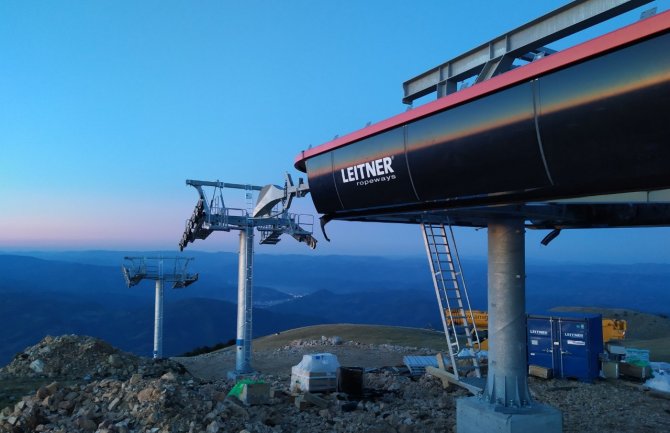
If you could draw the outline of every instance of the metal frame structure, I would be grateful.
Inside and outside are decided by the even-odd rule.
[[[154,323],[153,358],[160,359],[163,355],[163,289],[165,281],[172,283],[174,289],[185,288],[198,280],[199,274],[187,273],[187,267],[192,258],[173,257],[169,258],[163,257],[125,257],[126,263],[121,266],[122,272],[128,288],[138,284],[144,279],[155,280],[155,300]],[[174,263],[169,269],[165,269],[165,261]]]
[[[232,230],[239,231],[238,298],[236,346],[236,370],[229,372],[229,377],[234,378],[255,373],[251,364],[251,350],[253,313],[253,253],[254,231],[258,230],[261,244],[273,245],[279,243],[281,235],[287,234],[315,249],[317,241],[312,235],[313,223],[313,216],[290,213],[288,211],[294,197],[304,197],[310,189],[299,179],[298,185],[294,185],[291,176],[287,174],[283,188],[275,185],[267,185],[263,187],[253,185],[194,180],[187,180],[186,184],[195,188],[200,196],[192,215],[188,221],[179,246],[181,250],[197,239],[205,239],[215,231],[228,232]],[[223,189],[233,189],[244,190],[247,209],[233,208],[226,207],[223,197]],[[251,210],[253,192],[259,193],[255,209]],[[204,189],[209,187],[212,191],[209,198]]]

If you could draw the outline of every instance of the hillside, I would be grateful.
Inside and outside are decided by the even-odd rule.
[[[360,291],[355,293],[337,294],[326,290],[322,290],[267,308],[272,312],[287,314],[306,314],[323,318],[325,323],[345,322],[349,323],[406,326],[437,329],[441,329],[441,320],[434,293],[430,291],[404,291],[398,290],[390,292],[374,291]]]

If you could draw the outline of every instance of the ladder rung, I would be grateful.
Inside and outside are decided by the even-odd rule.
[[[452,272],[449,270],[439,269],[434,272],[437,274],[443,274],[447,276],[451,276]],[[456,278],[450,278],[453,280]],[[456,273],[455,276],[458,276]]]

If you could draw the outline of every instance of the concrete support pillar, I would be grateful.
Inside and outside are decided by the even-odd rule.
[[[488,222],[488,301],[489,323],[489,364],[487,382],[483,395],[459,399],[457,403],[457,433],[501,432],[512,433],[540,432],[545,433],[560,433],[562,429],[562,415],[556,408],[533,402],[528,388],[526,355],[527,349],[525,309],[525,238],[524,221],[520,219],[501,219]]]
[[[238,297],[236,351],[236,371],[230,373],[231,377],[253,373],[251,362],[252,318],[252,311],[253,303],[252,298],[253,280],[253,236],[254,238],[253,226],[249,226],[244,230],[240,230],[240,243],[238,277]]]
[[[163,355],[162,342],[163,338],[163,282],[161,278],[156,280],[155,289],[155,309],[154,332],[153,357],[155,359],[160,359]]]

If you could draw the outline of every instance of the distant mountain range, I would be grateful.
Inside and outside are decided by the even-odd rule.
[[[3,301],[0,305],[0,326],[1,332],[0,365],[6,364],[14,354],[42,339],[46,335],[78,334],[99,337],[124,350],[149,357],[153,348],[153,304],[143,303],[137,305],[111,308],[105,303],[79,298],[49,294],[42,296],[20,293],[2,293]],[[183,353],[197,347],[235,339],[236,315],[237,306],[231,302],[200,298],[189,298],[166,303],[164,310],[164,353],[169,356]],[[317,323],[329,323],[318,318],[299,314],[286,315],[261,309],[254,309],[254,337]]]
[[[38,252],[27,255],[0,254],[0,330],[0,365],[7,363],[14,354],[49,334],[77,333],[100,337],[125,350],[148,356],[152,348],[154,290],[150,281],[127,289],[119,269],[124,256],[163,255],[170,258],[175,253],[93,251],[89,252]],[[254,335],[259,336],[301,326],[322,323],[360,323],[423,327],[440,329],[441,324],[426,260],[422,257],[396,258],[341,256],[258,255],[254,265]],[[527,269],[527,311],[538,313],[559,305],[622,307],[653,313],[670,314],[670,264],[608,265],[582,264],[528,264]],[[200,273],[200,280],[185,290],[166,290],[164,349],[166,355],[176,355],[203,345],[211,345],[235,338],[237,282],[237,255],[232,253],[204,253],[195,251],[188,255],[195,257],[191,270]],[[463,265],[473,308],[486,309],[486,261],[465,259]]]

